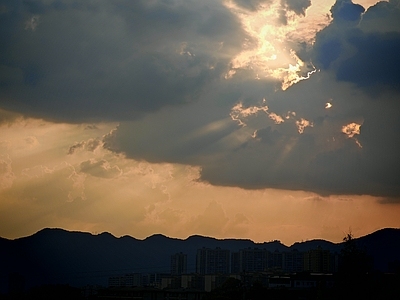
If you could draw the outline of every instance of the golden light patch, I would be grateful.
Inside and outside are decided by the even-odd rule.
[[[358,135],[360,134],[360,130],[361,124],[358,124],[353,122],[353,123],[348,124],[341,127],[343,128],[340,130],[350,138],[355,137],[353,136]]]
[[[234,76],[239,69],[244,69],[253,70],[255,75],[255,79],[275,79],[282,82],[281,87],[283,91],[302,80],[308,79],[311,75],[317,71],[312,65],[304,63],[298,56],[295,51],[290,45],[290,41],[296,40],[297,42],[306,41],[308,42],[315,37],[315,31],[305,34],[297,35],[296,32],[300,24],[298,20],[302,17],[290,13],[286,23],[282,25],[281,16],[282,9],[280,1],[275,1],[268,5],[260,5],[256,11],[249,11],[238,6],[232,1],[225,1],[225,4],[232,13],[236,15],[241,22],[243,28],[250,37],[250,38],[243,43],[242,50],[237,56],[232,59],[230,70],[226,73],[225,78],[228,79]],[[304,28],[304,21],[302,25]]]
[[[296,125],[299,133],[301,134],[303,133],[305,128],[308,127],[313,127],[313,123],[303,118],[299,119],[301,120],[296,121]]]
[[[352,122],[354,123],[352,123],[342,126],[341,132],[345,134],[348,138],[353,138],[355,142],[359,148],[363,148],[361,144],[355,136],[355,135],[359,135],[360,133],[361,124],[359,124]]]

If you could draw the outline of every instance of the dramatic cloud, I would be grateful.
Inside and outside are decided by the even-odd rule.
[[[393,24],[399,24],[400,12],[398,1],[380,2],[370,8],[362,15],[364,8],[359,5],[353,4],[350,0],[336,1],[332,9],[333,22],[318,34],[315,45],[316,65],[322,68],[334,71],[338,80],[354,83],[359,87],[374,92],[381,91],[386,88],[400,89],[398,78],[398,70],[400,66],[400,59],[398,55],[400,48],[400,27]]]
[[[352,3],[352,0],[337,0],[335,4],[332,6],[331,11],[332,16],[336,23],[337,22],[341,22],[345,21],[353,22],[357,22],[361,19],[361,14],[366,10],[361,5]]]
[[[261,5],[268,5],[272,3],[274,1],[272,0],[232,0],[232,2],[233,2],[240,7],[242,7],[246,9],[251,10],[253,11],[258,9]]]
[[[120,1],[116,2],[104,0],[84,3],[72,0],[59,2],[47,1],[19,1],[3,1],[0,25],[3,29],[0,37],[2,41],[0,67],[0,105],[6,109],[52,120],[73,122],[93,120],[118,120],[135,118],[143,112],[154,111],[164,106],[195,101],[206,85],[226,73],[231,56],[238,52],[246,36],[238,21],[220,1]]]
[[[365,12],[363,7],[348,1],[337,1],[331,10],[333,19],[330,25],[317,34],[315,42],[309,54],[318,72],[309,75],[283,91],[274,91],[268,81],[250,81],[244,73],[236,72],[226,83],[205,96],[200,95],[199,103],[188,105],[181,109],[164,109],[138,121],[121,123],[118,128],[104,139],[106,148],[136,159],[142,158],[154,162],[171,162],[201,166],[201,179],[215,185],[236,186],[247,188],[276,188],[313,191],[323,195],[334,194],[364,194],[388,196],[398,195],[400,190],[394,178],[399,178],[399,142],[398,133],[400,122],[394,120],[398,105],[396,98],[398,94],[397,74],[399,58],[397,54],[398,33],[385,31],[385,23],[381,16],[391,10],[391,15],[400,10],[394,3],[378,4]],[[369,27],[364,30],[363,19],[370,20],[374,15],[379,19],[378,28],[375,32]],[[234,124],[229,124],[228,112]],[[236,83],[243,79],[239,87]]]
[[[289,10],[293,11],[297,14],[305,15],[306,9],[311,6],[311,0],[282,0],[282,5],[285,5]]]
[[[298,15],[302,15],[305,16],[306,10],[307,8],[311,6],[311,0],[281,0],[280,20],[283,24],[287,24],[289,19],[291,18],[291,12],[293,12]]]

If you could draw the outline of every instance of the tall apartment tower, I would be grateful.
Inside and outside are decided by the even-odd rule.
[[[202,248],[197,250],[196,261],[196,272],[199,274],[230,274],[230,251],[218,247],[214,249],[206,248]]]
[[[308,251],[304,253],[304,270],[306,271],[322,273],[328,273],[332,271],[331,262],[331,255],[329,250],[324,250],[320,247],[317,247],[317,249],[313,249]]]
[[[177,275],[186,274],[187,272],[187,254],[185,254],[181,252],[171,255],[171,262],[170,267],[171,275]]]
[[[290,251],[283,253],[283,271],[288,272],[300,272],[304,271],[304,253],[295,249]]]
[[[240,249],[239,252],[232,253],[231,262],[231,269],[232,273],[245,272],[261,272],[267,270],[267,265],[268,251],[264,249],[252,248],[245,249]]]

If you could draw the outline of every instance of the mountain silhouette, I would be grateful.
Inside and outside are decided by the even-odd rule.
[[[314,240],[296,243],[289,247],[278,241],[259,243],[246,239],[219,239],[195,235],[184,239],[170,238],[160,234],[153,235],[143,240],[136,239],[130,236],[116,237],[109,233],[94,234],[46,228],[30,236],[12,240],[0,238],[0,292],[4,293],[8,290],[9,279],[16,274],[24,280],[25,288],[45,284],[69,284],[75,286],[81,286],[89,284],[107,285],[108,277],[129,273],[170,273],[170,256],[178,252],[187,253],[188,272],[195,272],[195,260],[197,249],[204,247],[228,249],[232,252],[247,248],[256,248],[282,252],[296,249],[303,252],[320,247],[325,250],[339,253],[343,243],[334,243],[322,240]],[[393,229],[389,228],[377,231],[366,236],[355,239],[358,245],[367,251],[373,258],[375,269],[384,272],[390,271],[390,264],[400,261],[400,229]]]

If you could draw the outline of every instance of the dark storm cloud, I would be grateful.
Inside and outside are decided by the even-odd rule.
[[[389,33],[378,33],[360,34],[348,39],[349,44],[353,46],[357,52],[357,54],[343,61],[337,69],[337,79],[354,83],[361,87],[366,88],[374,87],[381,88],[393,88],[400,90],[399,72],[400,68],[400,32],[391,32]]]
[[[333,18],[336,22],[341,22],[345,21],[356,22],[360,20],[361,16],[361,14],[366,10],[361,5],[352,3],[352,0],[337,0],[336,2],[331,9],[331,13]]]
[[[344,194],[372,195],[389,199],[397,199],[400,195],[400,157],[399,92],[395,84],[398,77],[389,63],[384,61],[386,56],[396,67],[398,59],[395,55],[398,33],[384,30],[391,27],[386,25],[383,17],[390,8],[392,16],[398,8],[390,2],[387,6],[378,5],[362,14],[363,9],[345,0],[344,5],[335,4],[335,20],[317,35],[313,52],[310,56],[320,71],[284,91],[273,92],[272,84],[262,80],[251,80],[244,72],[225,82],[225,88],[218,87],[196,104],[181,107],[182,111],[166,110],[132,123],[123,123],[114,131],[104,138],[105,147],[116,152],[123,152],[129,157],[157,162],[165,161],[201,166],[201,180],[220,186],[237,186],[248,189],[271,188],[312,191],[321,195]],[[230,121],[227,111],[239,102],[242,104]],[[374,31],[371,27],[374,15],[378,20]],[[368,28],[362,26],[364,18],[368,21]],[[282,118],[281,122],[275,122],[274,115]],[[333,106],[327,108],[327,101]],[[240,109],[247,110],[241,114]]]
[[[288,13],[290,12],[294,12],[295,14],[305,16],[307,8],[311,6],[311,0],[281,0],[281,8],[279,11],[279,20],[281,24],[286,25],[287,25],[288,19]]]
[[[313,128],[306,129],[302,135],[295,135],[278,126],[273,130],[268,127],[257,132],[255,140],[251,140],[242,146],[220,157],[217,162],[202,165],[201,179],[216,185],[229,186],[239,186],[250,189],[268,188],[276,188],[312,191],[324,196],[335,194],[348,194],[369,195],[391,197],[400,197],[400,187],[398,181],[400,177],[400,161],[399,157],[400,145],[398,134],[400,123],[396,117],[399,108],[390,114],[391,108],[380,108],[374,107],[367,103],[362,111],[356,114],[364,114],[364,120],[361,126],[360,134],[356,136],[359,146],[354,138],[349,138],[343,133],[339,132],[341,127],[356,117],[348,111],[347,117],[339,114],[333,114],[318,123],[314,122]],[[350,96],[343,101],[352,101]]]
[[[215,107],[205,107],[198,105],[194,105],[182,112],[163,112],[145,117],[138,123],[121,123],[118,128],[103,138],[104,147],[115,152],[123,152],[129,157],[140,160],[144,159],[147,161],[156,163],[165,162],[170,162],[192,164],[202,164],[204,160],[208,160],[209,156],[220,155],[221,149],[218,149],[218,142],[236,129],[236,125],[227,117],[221,120],[220,118],[224,115],[221,111],[224,107],[219,108]]]
[[[236,18],[218,1],[84,1],[2,1],[0,24],[1,28],[0,63],[0,106],[5,109],[47,119],[74,122],[85,120],[111,120],[132,119],[144,112],[154,111],[166,105],[186,103],[194,101],[205,85],[220,77],[233,55],[238,51],[245,36]]]
[[[266,187],[299,190],[315,190],[315,186],[311,189],[308,185],[306,178],[308,172],[309,160],[309,156],[305,154],[314,146],[313,136],[306,134],[297,137],[293,135],[282,135],[272,143],[259,143],[256,141],[251,141],[242,147],[220,158],[218,164],[210,164],[203,166],[201,174],[202,178],[207,181],[214,184],[226,186],[234,186],[238,185],[250,189],[257,189]]]
[[[347,0],[345,1],[337,1],[331,10],[333,21],[327,28],[318,33],[314,49],[315,61],[316,66],[334,72],[338,80],[352,83],[373,93],[379,92],[386,88],[400,89],[400,84],[398,78],[398,71],[400,67],[400,27],[393,24],[400,24],[400,9],[397,1],[381,2],[370,8],[362,15],[365,9]]]
[[[387,2],[383,1],[379,2],[373,6],[369,8],[367,14],[363,15],[362,22],[362,27],[364,31],[373,32],[386,32],[399,31],[400,25],[399,11],[400,1],[398,0],[391,0]]]
[[[256,138],[260,139],[263,143],[271,144],[275,144],[279,139],[281,137],[281,133],[277,130],[276,129],[272,129],[271,126],[267,126],[269,127],[263,128],[261,129],[256,132]]]
[[[233,2],[237,4],[239,6],[244,8],[248,10],[254,11],[258,9],[260,5],[265,4],[269,4],[273,2],[273,0],[233,0]]]
[[[307,9],[307,8],[311,6],[311,0],[281,0],[281,4],[289,10],[293,11],[294,12],[299,15],[303,15],[304,16]]]
[[[301,81],[284,91],[277,89],[280,82],[263,78],[257,79],[252,68],[238,69],[232,78],[224,78],[230,62],[240,51],[246,37],[234,16],[219,1],[120,1],[24,1],[4,2],[0,11],[1,38],[5,42],[0,44],[0,108],[61,121],[119,120],[121,125],[103,138],[76,143],[69,148],[69,154],[84,150],[94,151],[100,146],[130,158],[158,163],[169,162],[201,167],[201,180],[217,185],[236,186],[249,189],[272,188],[313,191],[322,195],[339,194],[368,194],[391,199],[400,198],[400,158],[400,132],[398,75],[399,65],[399,27],[393,26],[400,19],[398,2],[380,3],[367,10],[349,1],[337,1],[332,9],[333,22],[317,34],[313,47],[303,47],[304,55],[311,59],[318,71],[308,79]],[[97,177],[115,178],[121,171],[103,160],[82,162],[80,171]],[[284,17],[295,14],[304,15],[310,1],[279,1]],[[235,1],[239,6],[255,11],[259,4],[269,1]]]

